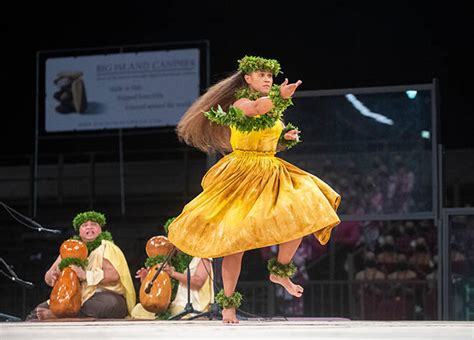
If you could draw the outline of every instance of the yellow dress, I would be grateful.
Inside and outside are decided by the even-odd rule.
[[[278,121],[272,128],[246,133],[231,127],[231,144],[233,152],[225,156],[208,171],[202,180],[203,191],[185,206],[181,214],[170,224],[168,237],[180,250],[195,257],[208,258],[220,257],[248,250],[282,243],[312,234],[324,245],[328,242],[333,227],[341,222],[336,212],[341,196],[320,179],[275,156],[278,140],[284,126]]]

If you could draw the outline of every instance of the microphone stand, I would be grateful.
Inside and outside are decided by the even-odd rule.
[[[61,230],[45,228],[43,226],[22,214],[17,211],[6,204],[0,200],[0,204],[14,220],[28,228],[33,229],[39,232],[46,231],[55,234],[60,234]],[[0,262],[4,265],[8,272],[8,273],[0,269],[0,273],[12,281],[20,285],[25,288],[31,289],[34,288],[34,284],[30,282],[22,280],[18,276],[2,257],[0,257]],[[5,321],[9,322],[14,321],[22,321],[20,318],[6,314],[0,313],[0,321]]]
[[[30,282],[25,281],[19,278],[18,276],[2,257],[0,257],[0,261],[7,269],[9,273],[9,274],[0,269],[0,273],[1,273],[12,281],[26,288],[30,289],[34,288],[34,284]]]
[[[187,302],[185,307],[183,311],[171,317],[169,320],[177,320],[182,319],[185,315],[198,313],[198,315],[203,313],[201,311],[195,310],[192,304],[190,294],[191,290],[190,286],[191,276],[189,264],[188,263],[187,270]],[[187,319],[190,320],[196,318],[196,316],[192,316],[194,317]]]
[[[222,320],[221,309],[219,305],[215,301],[215,295],[218,290],[217,283],[215,279],[216,273],[217,259],[214,259],[211,263],[212,273],[208,273],[209,276],[212,282],[213,288],[213,298],[210,304],[208,311],[202,312],[187,319],[188,320],[192,320],[203,317],[208,317],[209,320]],[[188,289],[188,302],[189,300],[189,287]]]
[[[25,281],[19,278],[18,276],[11,267],[6,262],[2,257],[0,257],[0,261],[6,268],[9,274],[0,269],[0,273],[1,273],[12,281],[20,285],[25,288],[31,289],[34,288],[34,284],[30,282]],[[13,322],[22,321],[22,319],[14,316],[2,313],[0,313],[0,321]]]
[[[191,313],[202,313],[194,309],[191,301],[190,294],[190,284],[191,278],[190,269],[188,263],[187,270],[187,303],[184,310],[178,314],[173,316],[168,320],[176,320],[180,319],[184,316]],[[147,294],[149,294],[154,283],[156,279],[162,270],[165,264],[167,264],[176,251],[176,247],[174,246],[171,251],[167,255],[167,256],[150,281],[144,291]]]
[[[222,310],[218,303],[215,300],[215,294],[219,291],[223,284],[222,281],[217,282],[216,277],[221,277],[221,273],[217,270],[221,265],[219,267],[218,261],[222,262],[222,258],[215,258],[211,263],[212,273],[207,272],[213,284],[214,295],[213,293],[213,299],[210,304],[209,309],[205,312],[200,313],[189,318],[186,320],[192,320],[203,317],[206,317],[210,320],[222,320]],[[236,309],[236,316],[242,320],[246,320],[250,317],[256,317],[262,319],[260,316],[244,311],[240,309]]]

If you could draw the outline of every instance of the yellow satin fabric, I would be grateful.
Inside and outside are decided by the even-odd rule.
[[[86,269],[88,271],[92,271],[103,268],[102,267],[104,257],[111,263],[120,276],[120,281],[115,284],[108,284],[88,285],[86,281],[82,281],[82,304],[95,294],[97,289],[104,289],[116,293],[125,297],[129,313],[131,312],[136,302],[136,295],[132,280],[126,260],[122,252],[112,241],[102,240],[101,245],[93,251],[91,253],[88,258],[88,265]]]
[[[336,212],[341,196],[320,179],[275,156],[277,144],[283,127],[278,121],[272,128],[246,133],[231,128],[231,144],[234,151],[224,157],[207,172],[202,181],[203,192],[185,206],[182,212],[169,227],[169,240],[182,251],[193,256],[205,258],[221,257],[243,251],[287,242],[313,233],[322,245],[329,241],[332,228],[341,222]]]

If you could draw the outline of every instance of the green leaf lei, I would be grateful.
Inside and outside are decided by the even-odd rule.
[[[88,263],[87,258],[86,260],[82,260],[78,258],[65,258],[60,262],[58,266],[60,271],[62,271],[62,270],[70,265],[75,265],[80,267],[83,269],[85,269],[86,268]]]
[[[261,130],[273,127],[278,120],[281,120],[284,111],[288,106],[293,105],[291,98],[283,99],[280,94],[280,86],[276,85],[273,85],[269,93],[269,97],[272,101],[274,106],[272,110],[269,112],[260,116],[252,117],[245,116],[241,109],[231,106],[229,107],[229,111],[225,112],[219,104],[217,110],[213,108],[203,114],[211,121],[218,124],[228,126],[232,126],[243,132],[248,132]],[[255,100],[263,96],[248,88],[242,88],[236,91],[236,99],[247,98],[251,100]]]
[[[288,123],[282,131],[278,143],[286,147],[286,149],[290,149],[302,141],[300,139],[292,140],[288,140],[284,138],[284,135],[288,132],[292,130],[299,130],[298,128],[294,126],[290,123]]]
[[[106,223],[106,219],[104,214],[93,211],[88,211],[86,212],[80,213],[74,218],[72,223],[75,230],[79,230],[80,226],[84,223],[88,221],[92,221],[97,223],[102,227],[104,227]]]
[[[229,297],[225,296],[224,291],[222,288],[217,295],[215,297],[215,301],[223,308],[234,308],[238,309],[240,306],[243,299],[242,294],[236,291]]]
[[[278,119],[281,119],[283,113],[289,106],[293,105],[293,103],[291,97],[285,99],[285,98],[281,97],[280,92],[280,86],[278,85],[273,85],[270,90],[268,95],[269,97],[272,101],[274,106],[272,110],[268,113],[272,116],[278,116]]]
[[[235,98],[238,99],[246,98],[253,101],[257,100],[257,99],[262,97],[263,95],[257,91],[252,90],[252,89],[247,86],[246,86],[239,88],[235,93]]]
[[[260,57],[252,56],[246,56],[239,60],[238,61],[239,65],[238,69],[244,73],[248,74],[252,72],[259,71],[268,71],[272,73],[276,76],[281,73],[281,69],[280,65],[278,61],[274,59],[268,59]]]
[[[88,242],[84,242],[86,245],[88,249],[88,254],[92,254],[90,253],[101,245],[102,240],[107,240],[113,242],[113,239],[111,233],[107,231],[102,231],[99,235],[94,241]],[[76,235],[72,237],[72,239],[77,240],[83,240],[77,235]]]
[[[297,271],[297,267],[295,266],[293,262],[291,262],[287,264],[282,264],[278,262],[276,258],[271,258],[268,262],[267,268],[271,274],[282,277],[292,277]]]
[[[158,255],[156,256],[150,257],[149,256],[145,262],[145,266],[146,268],[150,268],[159,263],[163,263],[166,258],[166,255]]]

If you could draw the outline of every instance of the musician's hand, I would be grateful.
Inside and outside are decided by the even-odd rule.
[[[46,275],[46,282],[49,286],[53,287],[55,283],[59,277],[61,273],[58,268],[54,268],[56,269],[54,270],[49,271]]]
[[[82,268],[75,265],[70,265],[70,268],[74,271],[75,271],[77,275],[79,280],[82,281],[86,280],[86,273]]]
[[[139,278],[141,282],[143,281],[148,273],[148,269],[147,269],[143,267],[139,269],[136,273],[135,278]]]
[[[176,271],[174,267],[167,264],[163,267],[163,270],[169,274],[171,278],[172,276],[173,278],[173,276],[175,272]]]

